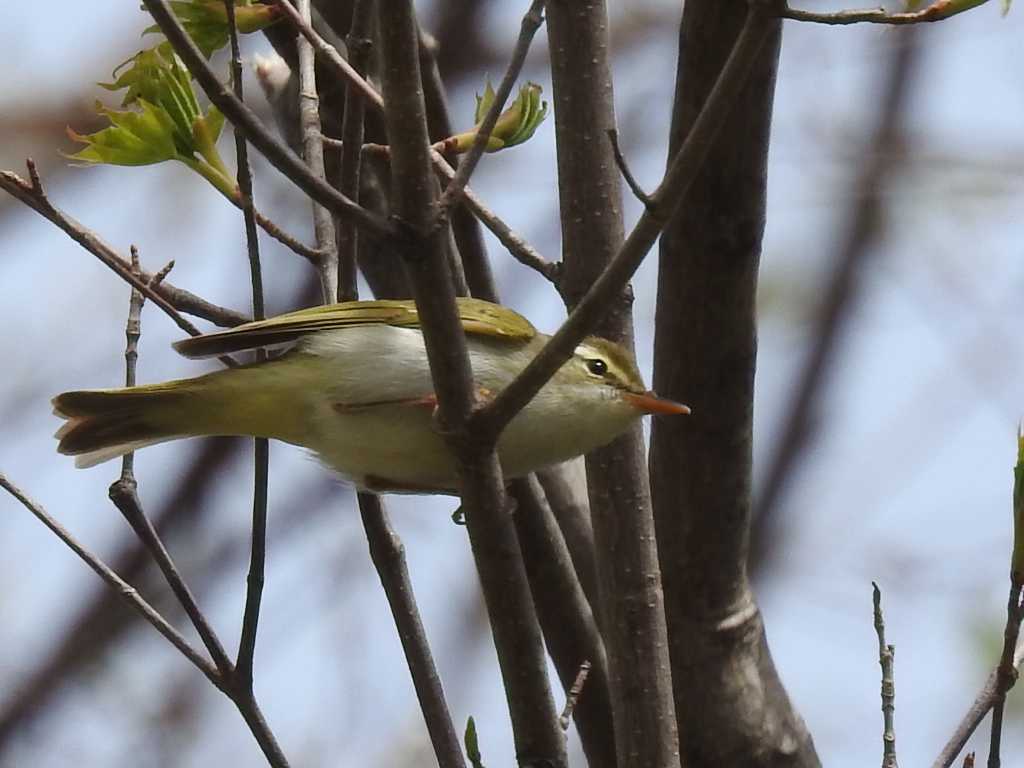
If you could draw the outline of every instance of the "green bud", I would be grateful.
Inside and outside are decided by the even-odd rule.
[[[471,715],[468,719],[464,735],[464,743],[467,755],[472,767],[473,768],[485,768],[482,762],[482,757],[479,749],[474,719]]]
[[[518,95],[504,112],[499,116],[494,128],[487,140],[486,152],[495,152],[527,141],[546,117],[547,103],[541,101],[542,87],[534,83],[527,83],[521,87]],[[495,93],[489,80],[485,86],[483,95],[477,95],[475,115],[476,125],[469,131],[445,139],[441,144],[442,151],[466,152],[471,147],[483,120],[494,101]]]

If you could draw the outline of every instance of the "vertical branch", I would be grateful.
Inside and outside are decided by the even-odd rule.
[[[751,509],[752,427],[756,340],[755,298],[765,213],[767,159],[781,29],[769,2],[737,0],[688,0],[683,9],[669,153],[671,158],[695,136],[740,47],[752,35],[761,41],[742,88],[731,98],[732,103],[693,185],[675,210],[661,238],[656,319],[654,386],[661,396],[678,398],[694,408],[688,420],[654,419],[652,426],[651,477],[659,555],[663,571],[673,683],[683,763],[708,765],[817,766],[819,762],[806,726],[793,708],[772,661],[761,617],[747,580],[746,565]]]
[[[894,722],[895,702],[894,662],[895,647],[886,643],[884,621],[881,605],[881,592],[876,583],[872,582],[873,592],[873,622],[878,641],[878,654],[881,671],[881,707],[883,714],[883,749],[882,768],[898,768],[895,744]]]
[[[407,264],[415,295],[439,408],[439,422],[457,459],[469,535],[488,610],[511,717],[518,761],[525,764],[547,761],[556,767],[566,765],[565,746],[547,679],[543,645],[496,456],[493,437],[468,434],[467,427],[475,397],[464,333],[455,308],[455,292],[446,258],[447,230],[433,226],[433,207],[438,189],[432,170],[417,50],[418,32],[411,1],[378,4],[383,59],[382,80],[388,138],[391,149],[394,213],[406,226],[416,245],[408,250]]]
[[[358,499],[360,514],[366,534],[372,559],[382,583],[399,635],[424,719],[440,768],[462,768],[464,762],[459,741],[450,716],[441,682],[436,669],[416,603],[405,559],[404,546],[392,528],[379,496],[360,492]]]
[[[1021,623],[1024,618],[1024,604],[1020,601],[1024,584],[1024,431],[1018,426],[1017,447],[1017,459],[1014,469],[1013,504],[1013,546],[1011,556],[1010,584],[1003,646],[999,664],[995,673],[995,695],[993,703],[988,768],[999,768],[1003,714],[1007,691],[1016,683],[1018,672],[1015,662],[1015,650],[1017,646]]]
[[[522,555],[547,649],[570,701],[560,719],[564,730],[569,715],[573,715],[589,768],[615,767],[615,746],[606,652],[591,606],[580,584],[564,538],[537,478],[530,475],[510,483],[510,493],[517,505],[514,519]],[[588,676],[586,695],[577,703],[571,693],[582,663],[587,664]]]
[[[256,638],[265,572],[269,445],[266,438],[255,438],[255,469],[251,553],[246,596],[236,669],[236,681],[251,697],[253,688],[253,667]],[[252,181],[245,138],[236,128],[235,133],[238,184],[244,219],[252,289],[253,319],[260,320],[265,319],[264,293],[253,198]],[[231,44],[231,78],[235,97],[242,102],[242,66],[234,15],[234,0],[225,0]],[[266,359],[265,351],[259,350],[256,354],[257,361]]]
[[[401,540],[391,526],[381,499],[374,494],[358,493],[357,500],[372,559],[384,589],[396,626],[438,764],[442,768],[461,768],[464,764],[460,745],[417,606]],[[343,141],[339,187],[344,194],[358,203],[361,152],[365,103],[350,81],[346,89],[342,133]],[[352,20],[347,42],[351,64],[360,75],[364,72],[370,53],[374,8],[374,0],[354,0],[352,11]],[[356,227],[343,221],[338,230],[338,299],[344,301],[358,300],[356,263],[358,244]]]
[[[451,213],[451,229],[464,271],[469,292],[474,297],[497,302],[497,292],[483,237],[480,223],[463,201]],[[455,132],[451,123],[445,91],[435,56],[437,44],[431,40],[429,46],[424,39],[420,47],[421,64],[424,93],[430,140],[435,142],[450,136]],[[458,163],[456,158],[447,158],[456,168]],[[435,160],[435,167],[441,170],[444,166]]]
[[[134,451],[123,456],[120,478],[109,487],[109,496],[154,559],[176,597],[194,626],[224,680],[229,679],[233,667],[218,638],[177,569],[152,523],[143,510],[137,494],[137,484],[134,474]],[[130,387],[135,385],[138,344],[141,334],[141,311],[145,298],[137,288],[132,287],[125,333],[125,385]],[[130,247],[131,258],[130,267],[133,275],[140,276],[141,272],[137,247]]]
[[[312,46],[300,33],[296,35],[299,65],[299,113],[305,160],[311,171],[321,179],[325,179],[325,169],[318,96],[315,74],[315,58]],[[327,209],[315,200],[311,202],[315,237],[320,254],[318,268],[321,279],[321,288],[325,305],[337,300],[338,272],[339,268],[335,237],[335,229],[333,217]],[[310,0],[298,0],[298,12],[306,22],[310,21]]]
[[[600,620],[607,650],[615,742],[619,764],[663,768],[680,765],[666,636],[662,591],[640,424],[634,429],[586,458],[596,553]],[[620,183],[610,142],[590,139],[616,127],[607,35],[607,10],[603,0],[580,2],[550,2],[546,10],[552,58],[552,74],[564,264],[560,288],[570,310],[577,304],[624,242]],[[610,301],[598,333],[632,348],[631,291],[627,288]]]
[[[358,204],[359,199],[361,168],[361,149],[363,142],[366,107],[365,97],[351,80],[346,82],[343,119],[342,124],[342,145],[339,178],[339,190]],[[353,3],[351,26],[346,40],[350,64],[360,76],[365,75],[372,43],[374,5],[373,0],[357,0]],[[350,301],[358,299],[357,279],[358,228],[342,222],[337,233],[337,241],[339,265],[337,294],[340,301]]]

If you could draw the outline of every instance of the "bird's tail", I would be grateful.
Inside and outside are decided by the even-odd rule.
[[[190,380],[120,389],[65,392],[52,399],[54,413],[66,420],[54,436],[59,439],[58,452],[75,456],[77,467],[89,467],[118,457],[142,447],[197,433],[186,402],[197,394],[196,380]]]

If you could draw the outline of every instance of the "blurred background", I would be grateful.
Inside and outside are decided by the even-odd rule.
[[[793,469],[754,573],[774,658],[826,766],[864,766],[880,756],[879,674],[869,582],[881,586],[889,641],[896,645],[896,736],[900,760],[911,766],[933,759],[994,665],[1005,615],[1015,428],[1024,410],[1024,301],[1024,81],[1019,77],[1023,14],[991,4],[920,31],[914,43],[922,48],[905,138],[896,146],[868,146],[889,51],[904,38],[888,27],[785,25],[769,173],[769,210],[762,265],[755,463],[764,472],[809,348],[822,293],[835,266],[842,227],[856,201],[852,181],[869,151],[890,154],[895,169],[883,190],[883,238],[863,262],[803,459]],[[259,765],[263,756],[232,705],[147,625],[142,625],[78,559],[11,498],[0,495],[0,767]],[[430,764],[433,759],[387,604],[370,561],[351,491],[301,451],[275,442],[271,448],[269,555],[256,665],[257,697],[286,754],[296,766]],[[142,168],[73,168],[57,153],[76,151],[63,130],[96,131],[92,103],[111,96],[94,85],[137,49],[148,19],[134,5],[107,1],[84,4],[6,4],[0,38],[7,75],[0,97],[0,167],[23,174],[25,156],[35,158],[52,201],[122,251],[135,243],[149,272],[175,259],[171,281],[226,306],[249,312],[248,271],[240,213],[179,164]],[[0,196],[0,360],[0,469],[184,627],[164,585],[136,553],[134,537],[106,496],[118,464],[81,471],[55,452],[49,398],[62,390],[121,385],[128,287],[53,226],[8,196]],[[141,499],[231,653],[240,625],[248,555],[252,451],[243,440],[193,440],[149,448],[135,458]],[[454,500],[390,496],[386,501],[406,549],[414,585],[457,729],[473,714],[487,765],[514,765],[504,698],[464,528],[451,524]],[[664,168],[681,4],[662,0],[611,4],[619,132],[632,170],[651,189]],[[466,128],[485,74],[503,73],[526,2],[419,2],[422,22],[438,39],[455,122]],[[549,119],[527,145],[483,159],[472,186],[514,228],[551,260],[560,252],[552,123]],[[550,332],[565,314],[557,294],[488,239],[504,301]],[[149,304],[143,314],[139,382],[194,375],[205,369],[169,350],[179,330]],[[308,203],[271,168],[256,159],[256,204],[285,228],[312,243]],[[297,307],[311,277],[306,261],[262,238],[269,314]],[[635,278],[638,357],[649,381],[657,262],[653,255]],[[523,74],[550,90],[545,31],[541,28]],[[1010,709],[1005,755],[1021,752],[1020,709]],[[261,35],[243,40],[245,56],[270,51]],[[270,119],[251,74],[246,93]],[[840,4],[810,2],[802,7],[834,11]],[[640,207],[626,198],[627,226]]]

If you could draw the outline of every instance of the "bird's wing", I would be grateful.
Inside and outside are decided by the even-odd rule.
[[[267,319],[244,324],[231,329],[180,340],[173,345],[178,352],[189,358],[202,358],[291,342],[313,333],[376,324],[418,328],[421,320],[412,300],[378,300],[349,302],[308,308]],[[523,317],[511,309],[478,299],[458,298],[457,307],[466,334],[528,341],[536,335],[536,329]]]

